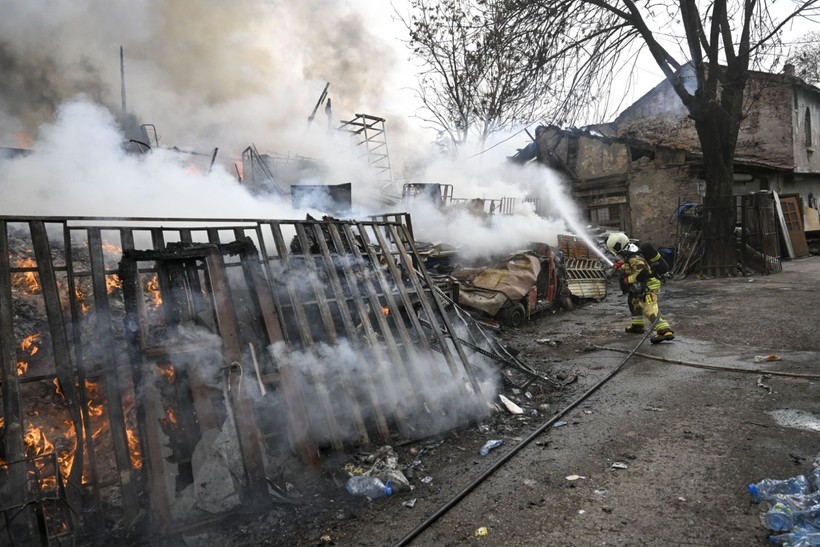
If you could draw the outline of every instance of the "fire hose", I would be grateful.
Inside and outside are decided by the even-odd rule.
[[[401,547],[407,545],[442,516],[455,506],[479,485],[483,482],[521,450],[555,423],[579,405],[620,372],[626,364],[653,331],[657,322],[657,318],[641,339],[617,367],[616,367],[602,379],[566,407],[559,411],[503,456],[434,513],[423,522],[396,543],[393,547]]]

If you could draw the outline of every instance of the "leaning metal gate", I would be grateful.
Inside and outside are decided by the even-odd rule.
[[[64,536],[105,529],[113,518],[127,526],[143,520],[164,532],[208,520],[240,503],[269,504],[267,483],[281,454],[296,454],[304,464],[317,466],[323,451],[341,451],[364,444],[423,437],[435,431],[437,416],[449,415],[453,424],[467,403],[474,415],[486,409],[473,368],[425,269],[419,262],[404,214],[368,221],[218,220],[0,217],[0,355],[2,359],[2,420],[0,424],[0,535],[4,540],[48,544]],[[203,493],[197,473],[212,475],[216,459],[234,464],[214,491]],[[211,513],[193,509],[194,500]],[[446,386],[447,397],[433,395]]]

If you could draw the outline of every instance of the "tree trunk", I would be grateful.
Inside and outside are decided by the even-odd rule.
[[[736,224],[736,211],[733,193],[733,162],[737,132],[731,116],[714,101],[706,104],[701,104],[692,111],[701,144],[705,171],[706,191],[704,201],[702,225],[704,250],[701,273],[710,276],[733,276],[737,273],[735,228]],[[707,114],[697,116],[696,112]]]

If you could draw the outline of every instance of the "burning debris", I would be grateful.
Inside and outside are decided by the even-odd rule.
[[[486,415],[494,395],[498,364],[487,359],[494,348],[467,337],[453,321],[432,277],[427,273],[407,226],[398,215],[390,219],[363,221],[314,220],[245,222],[232,225],[168,228],[120,220],[0,219],[0,281],[3,331],[2,452],[7,523],[0,533],[16,540],[145,525],[165,532],[204,521],[242,505],[264,507],[275,501],[285,462],[297,458],[303,466],[315,466],[324,452],[426,437]],[[42,511],[55,526],[37,529],[34,523]]]

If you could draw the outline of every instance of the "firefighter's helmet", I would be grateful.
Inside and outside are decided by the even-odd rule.
[[[612,234],[607,238],[606,245],[609,251],[614,254],[621,254],[626,248],[630,244],[630,240],[626,234],[622,232],[617,232]]]

